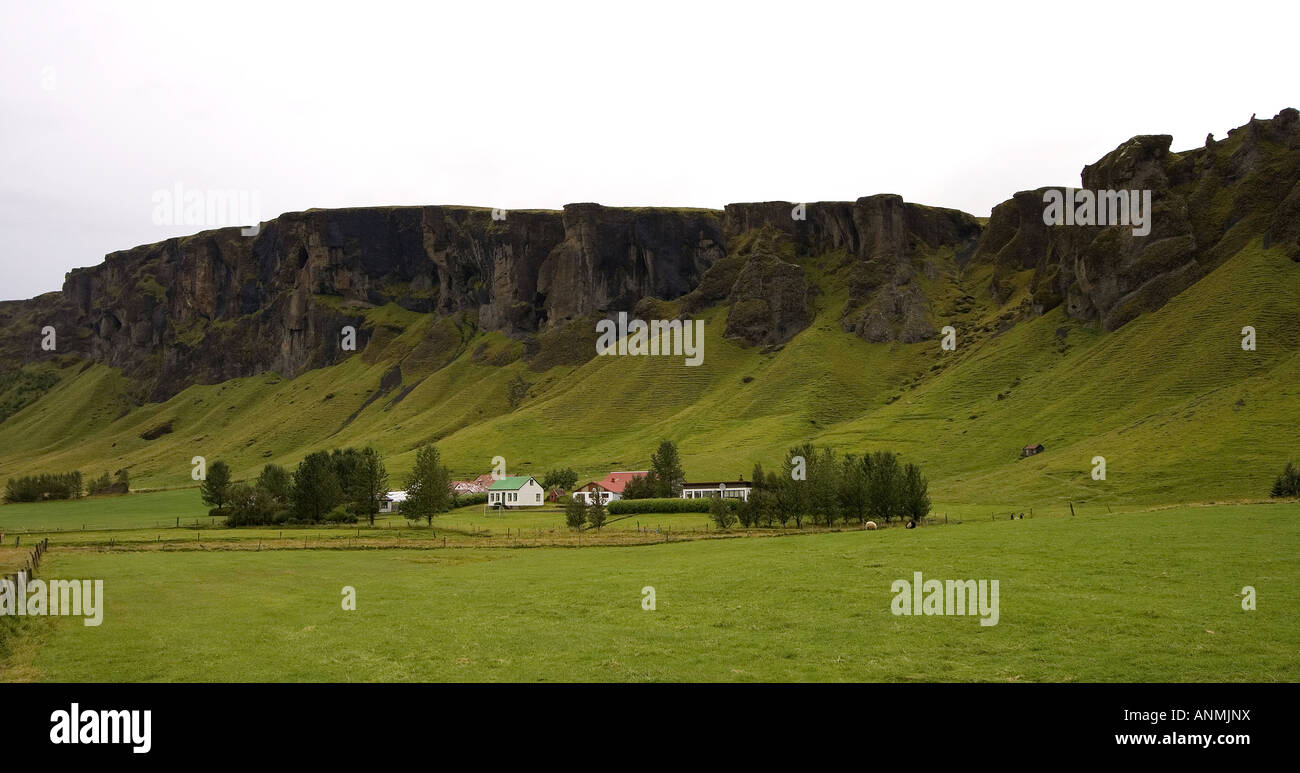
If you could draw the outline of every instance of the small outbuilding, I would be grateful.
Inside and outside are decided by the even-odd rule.
[[[380,507],[378,512],[385,513],[392,513],[397,511],[402,503],[407,499],[407,493],[403,490],[397,491],[390,491],[379,497]]]
[[[1028,445],[1023,448],[1022,453],[1022,457],[1029,457],[1041,453],[1046,449],[1042,443],[1034,445]]]

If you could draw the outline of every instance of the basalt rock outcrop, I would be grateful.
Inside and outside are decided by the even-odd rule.
[[[935,335],[930,300],[915,278],[925,268],[923,260],[946,248],[959,265],[974,251],[981,228],[974,217],[959,211],[907,203],[898,195],[885,194],[861,198],[854,202],[818,202],[800,206],[787,202],[727,205],[724,216],[724,228],[730,233],[761,227],[773,229],[794,243],[796,252],[803,255],[842,251],[849,273],[849,299],[841,315],[841,328],[872,342],[896,341],[917,342]]]
[[[1300,113],[1288,108],[1270,120],[1252,120],[1220,142],[1208,137],[1205,147],[1179,153],[1171,152],[1169,135],[1135,136],[1081,172],[1081,188],[1091,191],[1151,191],[1150,233],[1138,236],[1130,225],[1044,225],[1045,188],[1020,193],[994,209],[972,260],[995,266],[990,290],[995,299],[1004,300],[1011,290],[1011,276],[1020,271],[1031,270],[1030,290],[1038,312],[1064,304],[1066,313],[1077,319],[1098,321],[1112,331],[1145,311],[1155,310],[1263,233],[1265,246],[1278,245],[1300,261]]]
[[[921,249],[952,245],[965,255],[973,250],[981,228],[973,216],[960,211],[908,203],[894,193],[862,197],[854,202],[816,202],[798,206],[790,201],[730,204],[724,208],[723,229],[729,235],[767,226],[786,236],[794,244],[798,254],[805,255],[842,250],[850,257],[865,260],[879,257],[902,258],[911,256]]]
[[[556,324],[570,321],[589,313],[631,310],[644,296],[670,300],[686,294],[696,287],[702,274],[725,254],[725,240],[716,212],[707,210],[637,209],[608,208],[597,204],[566,204],[563,214],[564,237],[541,266],[537,289],[544,300],[545,321]]]

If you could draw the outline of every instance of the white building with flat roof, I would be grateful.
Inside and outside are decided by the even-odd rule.
[[[685,499],[692,499],[710,497],[718,497],[736,499],[747,501],[753,484],[742,479],[734,481],[690,482],[683,485],[681,497]]]

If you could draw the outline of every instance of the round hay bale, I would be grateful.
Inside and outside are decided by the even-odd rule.
[[[865,525],[866,530],[877,530],[877,524],[873,521],[867,521]]]

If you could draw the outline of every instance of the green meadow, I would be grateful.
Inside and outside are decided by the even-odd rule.
[[[198,489],[176,489],[120,496],[101,496],[72,500],[7,504],[0,508],[0,532],[31,531],[72,531],[84,528],[89,530],[150,528],[175,526],[179,522],[192,525],[196,519],[209,523],[208,507],[202,504]]]
[[[99,628],[68,618],[28,619],[0,674],[7,680],[74,681],[962,681],[1295,681],[1300,678],[1300,505],[1292,503],[1166,509],[1005,521],[974,519],[945,526],[687,542],[633,547],[410,550],[272,550],[260,552],[118,552],[70,546],[52,550],[42,573],[49,577],[105,579],[106,609]],[[975,616],[895,616],[890,585],[919,571],[928,579],[999,580],[999,623],[983,627]],[[357,609],[342,609],[343,586],[356,588]],[[1254,612],[1241,608],[1245,585],[1258,593]],[[642,589],[654,587],[656,610],[642,609]]]

